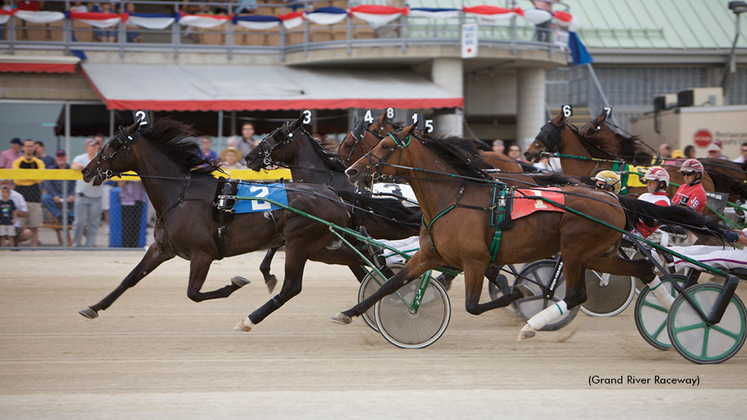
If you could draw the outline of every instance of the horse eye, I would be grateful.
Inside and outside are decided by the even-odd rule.
[[[389,145],[385,143],[382,143],[382,149],[387,150],[389,147]]]

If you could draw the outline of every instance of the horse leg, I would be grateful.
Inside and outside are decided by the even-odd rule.
[[[136,285],[139,281],[156,268],[163,262],[172,258],[176,255],[170,249],[160,246],[159,243],[153,243],[148,249],[142,260],[138,264],[125,278],[117,288],[97,304],[86,309],[79,311],[80,314],[86,318],[93,319],[98,316],[98,311],[107,309],[110,305],[128,289]]]
[[[192,301],[197,302],[221,298],[225,298],[248,283],[248,280],[238,277],[234,277],[228,285],[218,289],[208,292],[201,292],[201,289],[206,279],[213,257],[207,254],[201,253],[193,253],[190,262],[190,271],[187,295]]]
[[[269,293],[272,293],[277,283],[277,279],[275,275],[270,273],[272,260],[279,247],[268,249],[266,254],[261,263],[259,268],[263,275],[265,283],[268,288]]]
[[[282,287],[280,292],[245,318],[242,318],[239,322],[233,329],[236,331],[243,331],[250,332],[253,326],[259,323],[272,313],[281,307],[289,300],[300,293],[302,289],[302,279],[304,269],[308,256],[305,250],[295,250],[299,247],[289,241],[286,246],[286,252],[285,275]]]
[[[489,275],[498,275],[493,271],[488,271],[484,263],[476,261],[465,265],[464,275],[465,277],[465,291],[466,297],[465,304],[467,312],[474,315],[479,315],[489,310],[507,306],[515,300],[527,297],[533,296],[532,292],[524,286],[518,287],[513,291],[505,294],[497,299],[481,304],[479,302],[483,286],[484,276]]]
[[[348,324],[352,322],[352,317],[361,315],[369,309],[382,298],[397,291],[402,287],[431,269],[438,267],[444,263],[439,259],[426,256],[424,252],[418,251],[397,274],[384,283],[376,292],[350,309],[342,312],[330,319],[333,322],[341,324]]]

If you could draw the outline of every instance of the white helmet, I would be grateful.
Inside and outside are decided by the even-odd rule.
[[[658,167],[651,167],[646,173],[643,177],[643,180],[648,181],[660,181],[664,182],[666,187],[668,187],[670,182],[670,177],[668,172],[664,168]]]

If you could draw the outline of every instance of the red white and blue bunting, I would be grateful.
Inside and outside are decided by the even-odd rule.
[[[31,11],[13,9],[9,11],[0,9],[0,24],[6,23],[13,16],[32,23],[50,23],[67,18],[77,20],[99,28],[108,28],[129,20],[136,25],[148,29],[164,29],[176,22],[183,26],[206,28],[213,28],[231,22],[236,25],[255,30],[264,30],[272,28],[282,23],[286,29],[292,29],[303,24],[304,19],[319,25],[336,25],[350,16],[361,19],[373,25],[387,24],[403,16],[414,18],[447,19],[458,17],[460,13],[475,15],[484,21],[497,21],[520,17],[533,24],[540,24],[552,20],[558,25],[572,32],[578,29],[578,20],[571,14],[563,11],[553,12],[537,9],[524,10],[520,8],[510,9],[487,5],[455,9],[394,7],[377,5],[360,5],[351,7],[349,11],[334,7],[324,7],[314,11],[296,12],[278,16],[270,16],[252,15],[236,16],[189,14],[176,13],[172,15],[157,13],[125,13],[121,14]]]

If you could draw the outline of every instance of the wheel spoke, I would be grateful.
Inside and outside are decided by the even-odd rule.
[[[705,326],[704,331],[703,340],[703,344],[700,356],[705,359],[707,358],[708,338],[709,340],[710,328]]]
[[[711,328],[711,329],[727,336],[736,340],[740,338],[742,334],[738,333],[740,332],[734,333],[721,327],[717,324],[709,328]]]
[[[672,331],[676,334],[682,333],[683,332],[690,331],[702,328],[707,329],[708,328],[705,323],[706,322],[699,322],[701,323],[693,324],[688,326],[684,326],[673,328],[672,327]]]

